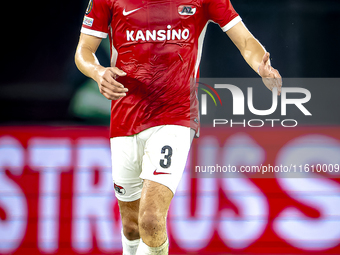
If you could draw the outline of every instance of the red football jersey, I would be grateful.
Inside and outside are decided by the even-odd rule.
[[[153,126],[164,125],[180,125],[194,128],[197,132],[199,125],[199,118],[196,80],[198,72],[204,36],[208,22],[212,21],[220,25],[224,32],[242,20],[232,6],[229,0],[99,0],[91,0],[86,11],[81,32],[89,35],[104,38],[109,34],[111,49],[111,64],[126,72],[128,76],[117,78],[128,89],[127,96],[112,102],[111,109],[110,137],[133,135]]]

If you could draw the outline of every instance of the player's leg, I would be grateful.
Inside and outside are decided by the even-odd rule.
[[[139,207],[140,199],[138,199],[138,200],[130,202],[126,202],[118,200],[119,207],[122,223],[123,228],[122,230],[125,237],[129,240],[135,240],[140,238],[139,232],[138,221]]]
[[[167,241],[166,222],[167,215],[170,203],[173,196],[173,192],[167,187],[159,183],[148,180],[144,180],[144,182],[141,199],[139,215],[139,231],[144,243],[151,247],[159,247]]]
[[[140,199],[130,202],[126,202],[118,200],[123,229],[122,227],[122,239],[123,251],[123,255],[135,255],[140,241],[140,237],[138,223],[139,205]]]
[[[138,222],[139,204],[143,183],[139,176],[142,167],[142,163],[143,148],[141,148],[136,136],[130,136],[126,137],[117,137],[111,139],[112,173],[114,184],[115,194],[118,200],[122,223],[122,235],[123,255],[135,255],[139,242],[139,233]]]
[[[139,228],[141,240],[137,251],[137,255],[156,254],[168,254],[168,242],[166,228],[166,220],[167,214],[171,200],[179,183],[186,164],[188,154],[194,133],[189,128],[180,126],[166,125],[168,126],[157,127],[157,129],[146,142],[143,159],[142,172],[140,176],[144,181],[139,210]]]

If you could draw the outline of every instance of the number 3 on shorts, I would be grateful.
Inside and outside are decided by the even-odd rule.
[[[161,150],[161,153],[164,154],[164,159],[161,159],[160,162],[160,166],[163,168],[169,168],[171,165],[171,158],[173,151],[172,152],[172,147],[168,145],[164,146]]]

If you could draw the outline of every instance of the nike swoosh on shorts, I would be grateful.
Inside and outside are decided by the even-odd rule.
[[[159,172],[158,173],[155,169],[153,173],[155,175],[166,174],[170,174],[172,173]]]

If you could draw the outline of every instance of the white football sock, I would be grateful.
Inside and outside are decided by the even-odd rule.
[[[122,241],[123,251],[123,255],[136,255],[137,249],[139,245],[141,239],[131,240],[133,241],[128,240],[125,236],[123,232],[123,230],[121,230]]]
[[[136,255],[168,255],[169,249],[169,245],[168,238],[161,246],[157,247],[150,247],[144,243],[142,239],[140,239],[140,242],[137,251]]]

